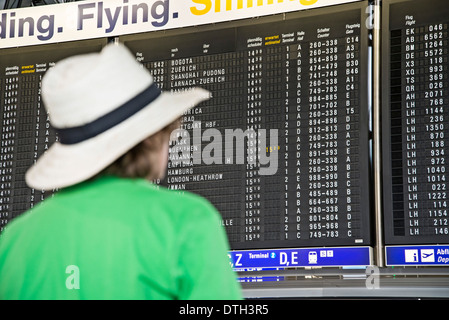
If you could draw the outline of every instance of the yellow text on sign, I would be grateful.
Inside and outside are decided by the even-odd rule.
[[[226,11],[231,11],[233,8],[233,4],[234,0],[191,0],[196,4],[200,5],[199,8],[194,6],[190,8],[192,14],[197,15],[203,15],[209,13],[214,6],[214,12],[221,12],[222,8],[221,7],[222,1],[226,6]],[[275,3],[283,3],[284,0],[237,0],[237,9],[243,9],[246,3],[246,8],[250,8],[255,6],[259,6],[270,5]],[[318,0],[286,0],[284,2],[293,1],[299,2],[302,5],[307,6],[312,5],[318,2]]]

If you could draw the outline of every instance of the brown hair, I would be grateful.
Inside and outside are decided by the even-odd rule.
[[[149,180],[154,180],[159,178],[160,172],[154,169],[158,167],[158,162],[160,158],[160,154],[165,143],[169,143],[170,136],[172,132],[180,127],[181,121],[178,119],[151,136],[142,141],[119,158],[113,163],[103,170],[101,174],[113,175],[125,178],[145,178]]]

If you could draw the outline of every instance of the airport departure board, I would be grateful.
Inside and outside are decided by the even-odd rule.
[[[0,153],[0,230],[1,232],[10,220],[28,210],[54,192],[31,189],[25,184],[25,172],[38,158],[46,150],[55,142],[57,138],[50,125],[49,118],[40,96],[42,78],[46,71],[61,59],[77,54],[99,51],[106,43],[106,39],[54,45],[14,49],[3,49],[0,53],[0,111],[1,124],[0,129],[1,135],[0,142],[1,146]]]
[[[383,178],[384,218],[385,244],[441,244],[449,242],[448,212],[449,208],[449,176],[447,172],[449,156],[449,124],[448,42],[449,10],[447,1],[428,0],[430,1],[383,1],[383,31],[382,35],[383,59],[383,106],[382,110],[383,124],[383,145],[384,173]]]
[[[368,82],[368,31],[365,25],[365,2],[308,11],[172,31],[125,36],[120,39],[152,73],[163,90],[178,91],[197,86],[211,90],[212,98],[183,115],[182,134],[189,138],[178,140],[186,142],[191,158],[186,157],[179,142],[172,143],[166,180],[160,183],[174,190],[195,192],[209,199],[220,212],[232,249],[254,249],[284,247],[370,245],[370,160]],[[235,138],[242,131],[245,135],[243,163],[238,161],[236,154],[239,150],[238,138],[228,139],[232,132]]]

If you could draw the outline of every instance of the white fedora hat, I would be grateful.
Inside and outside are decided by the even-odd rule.
[[[50,116],[50,122],[58,134],[59,140],[50,147],[26,173],[26,182],[31,188],[49,190],[70,186],[93,177],[141,141],[157,132],[181,116],[184,112],[210,97],[210,93],[204,89],[198,88],[173,93],[160,91],[149,72],[136,60],[126,47],[120,44],[112,44],[105,47],[101,52],[70,57],[57,63],[55,67],[48,70],[42,81],[42,97],[46,108]]]

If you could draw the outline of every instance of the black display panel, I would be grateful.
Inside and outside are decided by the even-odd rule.
[[[449,176],[447,172],[449,156],[449,124],[448,41],[449,9],[447,1],[439,0],[427,1],[383,1],[383,31],[382,35],[383,85],[382,111],[383,121],[383,169],[384,232],[386,244],[438,244],[449,243],[448,211],[449,207]]]
[[[197,86],[204,87],[212,92],[212,100],[203,103],[183,116],[183,128],[187,133],[192,159],[179,163],[180,145],[172,144],[166,180],[161,183],[171,189],[195,192],[209,199],[221,213],[232,249],[358,245],[370,245],[370,213],[371,209],[370,188],[368,73],[368,31],[365,25],[366,2],[350,4],[263,18],[155,33],[126,36],[119,38],[154,75],[155,79],[164,90],[175,91]],[[258,145],[245,140],[245,163],[237,164],[237,158],[227,157],[226,130],[245,130],[252,129],[258,133],[263,129],[267,131],[266,139],[258,138]],[[271,156],[273,150],[278,150],[276,174],[261,174],[260,169],[269,165],[250,163],[252,156]],[[279,138],[275,144],[270,142],[271,134],[270,129],[276,130]],[[194,156],[202,155],[201,162],[195,161]],[[202,134],[194,142],[196,130]],[[234,140],[234,156],[238,148]]]
[[[42,78],[46,71],[61,59],[77,54],[100,51],[102,47],[106,44],[106,40],[93,40],[53,45],[12,49],[1,49],[0,54],[0,115],[1,119],[0,180],[0,231],[2,231],[9,221],[51,195],[56,191],[46,191],[31,189],[25,184],[25,174],[27,170],[57,139],[56,135],[50,126],[49,117],[45,109],[40,95]]]

